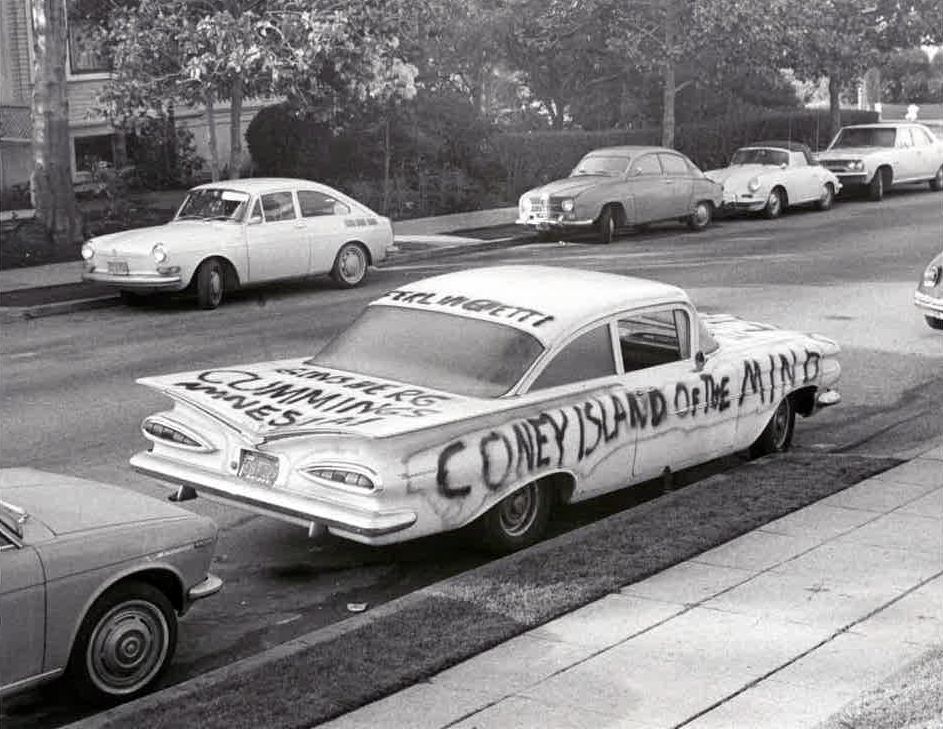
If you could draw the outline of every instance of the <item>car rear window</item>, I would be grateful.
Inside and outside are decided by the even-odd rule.
[[[310,364],[408,383],[472,397],[497,397],[506,393],[520,380],[543,350],[543,345],[530,334],[509,325],[450,314],[384,305],[372,305],[367,308],[350,327],[329,343],[311,360]]]

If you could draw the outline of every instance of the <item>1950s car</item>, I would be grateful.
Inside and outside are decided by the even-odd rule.
[[[943,143],[924,125],[911,122],[895,122],[847,126],[839,131],[826,150],[816,155],[817,161],[837,175],[847,189],[864,188],[872,200],[879,201],[892,185],[900,183],[928,182],[931,190],[938,191],[943,190]]]
[[[365,543],[386,544],[476,523],[484,544],[498,552],[518,549],[539,539],[554,501],[575,502],[749,447],[757,454],[785,450],[791,442],[796,412],[806,416],[840,398],[831,387],[839,377],[838,346],[828,338],[791,332],[725,315],[700,316],[682,289],[655,281],[573,269],[523,265],[485,268],[436,276],[390,292],[368,305],[356,321],[313,357],[205,369],[138,380],[170,397],[173,408],[144,418],[141,430],[152,446],[130,459],[135,469],[178,485],[177,498],[186,499],[201,493],[256,512]]]
[[[927,324],[934,329],[943,329],[943,252],[940,252],[926,267],[914,293],[914,304],[923,311]]]
[[[737,150],[726,168],[707,171],[705,175],[723,186],[723,206],[725,210],[748,212],[761,212],[767,218],[776,218],[788,207],[811,204],[820,210],[829,210],[842,186],[837,176],[817,163],[807,145],[790,141],[769,141],[751,144]]]
[[[246,285],[282,279],[329,273],[339,287],[355,287],[364,281],[371,265],[384,259],[393,241],[392,222],[353,199],[325,185],[303,180],[275,178],[255,178],[205,184],[192,188],[170,223],[90,238],[81,248],[85,264],[82,279],[117,287],[130,302],[142,294],[193,290],[201,307],[209,310],[220,305],[225,292]]]
[[[585,155],[567,177],[528,191],[520,197],[517,223],[535,228],[540,240],[549,240],[568,232],[594,231],[601,243],[610,243],[620,228],[646,225],[656,221],[679,220],[695,231],[709,226],[714,211],[722,202],[721,187],[709,179],[684,155],[674,150],[660,147],[623,146],[598,149]]]
[[[152,687],[172,660],[177,640],[177,617],[184,614],[194,602],[218,592],[223,582],[208,571],[217,539],[215,523],[169,503],[114,486],[28,468],[0,468],[0,572],[0,695],[5,696],[65,675],[79,695],[96,703],[113,703],[134,698]]]

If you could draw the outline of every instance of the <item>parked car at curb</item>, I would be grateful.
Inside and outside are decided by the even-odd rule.
[[[528,546],[541,537],[554,504],[576,502],[743,449],[758,455],[783,451],[790,446],[797,413],[806,416],[841,399],[832,387],[839,378],[838,345],[830,339],[721,315],[700,315],[682,289],[650,280],[575,269],[524,265],[478,268],[433,277],[393,290],[368,305],[356,321],[313,357],[207,368],[137,380],[170,398],[173,407],[145,418],[141,429],[151,446],[130,459],[134,469],[175,485],[179,500],[202,494],[251,511],[363,543],[381,545],[468,526],[485,547],[500,554]]]
[[[723,186],[723,210],[761,213],[768,219],[776,218],[789,207],[811,204],[820,210],[829,210],[842,186],[837,176],[817,163],[813,158],[811,151],[805,144],[789,141],[767,141],[754,143],[736,150],[727,167],[706,171],[705,175]]]
[[[82,279],[117,287],[129,302],[141,295],[192,289],[201,308],[212,309],[220,305],[226,292],[250,284],[329,273],[337,285],[348,289],[364,282],[370,266],[384,259],[393,242],[392,221],[333,188],[311,181],[280,178],[255,178],[204,184],[191,189],[172,221],[166,224],[93,237],[81,247],[85,265]]]
[[[940,252],[926,267],[914,293],[914,304],[923,311],[927,323],[932,329],[943,330],[943,252]]]
[[[822,165],[836,174],[847,189],[858,188],[866,191],[871,200],[880,201],[891,186],[900,183],[928,182],[931,190],[938,191],[943,190],[943,143],[924,125],[911,122],[889,122],[848,126],[841,128],[826,150],[815,156]]]
[[[106,704],[132,699],[152,688],[173,658],[177,637],[177,620],[194,602],[218,592],[223,582],[208,571],[218,535],[214,522],[171,504],[118,487],[29,468],[0,468],[0,573],[0,695],[6,696],[64,676],[80,696],[95,703]]]
[[[611,243],[619,229],[668,220],[677,220],[687,224],[693,230],[701,230],[710,224],[713,214],[722,202],[721,187],[709,179],[683,154],[664,147],[622,146],[593,150],[580,160],[568,177],[527,191],[520,197],[517,223],[534,228],[540,240],[550,240],[563,234],[577,232],[594,232],[600,243]]]

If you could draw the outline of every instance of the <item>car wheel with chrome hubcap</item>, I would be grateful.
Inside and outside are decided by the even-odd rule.
[[[177,635],[177,619],[173,607],[164,593],[152,585],[144,582],[131,581],[120,583],[105,593],[95,602],[82,623],[70,659],[68,670],[80,695],[93,703],[106,704],[131,699],[147,691],[166,669],[174,653]]]
[[[512,552],[531,545],[540,539],[548,522],[552,505],[552,492],[549,486],[534,480],[503,499],[480,518],[481,535],[485,545],[491,552],[502,554]]]
[[[793,435],[796,413],[792,398],[787,396],[781,401],[761,434],[749,448],[750,456],[755,458],[765,455],[784,452],[789,448]]]
[[[363,282],[367,275],[368,265],[368,259],[366,251],[359,243],[345,243],[338,251],[331,273],[332,278],[340,288],[351,288],[357,286]]]

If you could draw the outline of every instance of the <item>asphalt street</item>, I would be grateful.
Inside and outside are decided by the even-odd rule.
[[[659,225],[642,234],[630,234],[605,247],[578,240],[520,246],[376,269],[365,288],[344,292],[321,280],[247,290],[214,312],[199,311],[183,300],[136,308],[116,307],[4,324],[0,366],[4,375],[0,411],[3,464],[57,470],[124,485],[158,497],[167,493],[159,484],[130,470],[126,459],[146,445],[137,428],[142,417],[168,405],[159,396],[133,382],[138,377],[209,366],[275,359],[311,353],[354,318],[364,304],[384,291],[441,271],[509,262],[527,262],[588,268],[656,278],[684,287],[701,311],[726,312],[788,328],[819,332],[835,339],[843,346],[842,405],[797,425],[795,448],[883,455],[943,434],[943,338],[927,326],[911,302],[914,286],[925,265],[943,247],[940,196],[922,188],[890,193],[881,205],[851,199],[826,212],[795,211],[777,220],[725,219],[701,234],[676,225]],[[227,580],[227,601],[209,601],[184,620],[178,657],[167,680],[179,680],[348,616],[351,602],[375,605],[481,562],[484,558],[454,539],[437,538],[386,549],[372,549],[330,538],[309,540],[303,530],[200,500],[191,507],[216,519],[223,529],[215,569]],[[54,693],[39,692],[2,719],[5,727],[57,726],[76,717],[79,710]],[[557,527],[565,531],[594,516],[583,511]],[[736,458],[707,469],[738,468]],[[618,499],[602,508],[612,511],[629,505]]]

